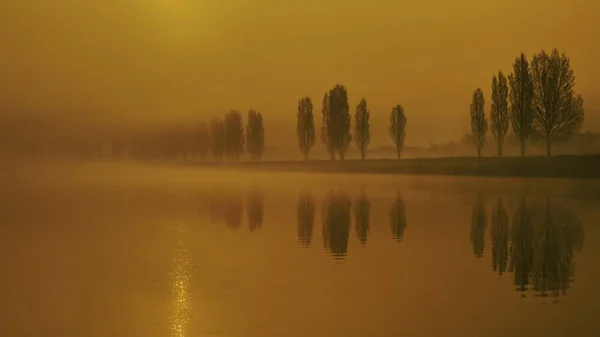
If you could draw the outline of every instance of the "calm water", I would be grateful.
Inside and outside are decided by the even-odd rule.
[[[163,168],[154,171],[129,167],[92,171],[47,170],[54,179],[41,178],[40,170],[19,178],[3,191],[0,224],[1,279],[0,336],[131,336],[155,337],[195,336],[529,336],[600,336],[600,197],[599,183],[558,180],[502,180],[430,177],[337,176],[257,173],[251,174]]]

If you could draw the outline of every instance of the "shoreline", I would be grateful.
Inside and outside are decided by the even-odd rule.
[[[568,156],[540,157],[484,157],[480,158],[472,157],[409,158],[405,159],[369,159],[365,160],[355,159],[331,162],[327,160],[309,161],[263,161],[251,162],[190,164],[197,166],[239,168],[267,171],[287,171],[294,172],[376,174],[472,176],[495,177],[565,178],[600,179],[600,155],[580,156]]]

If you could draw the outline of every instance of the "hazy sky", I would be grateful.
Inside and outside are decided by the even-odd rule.
[[[363,96],[367,98],[372,114],[373,144],[388,143],[387,121],[392,105],[403,104],[408,117],[407,144],[417,144],[458,139],[468,128],[468,107],[474,87],[481,86],[489,102],[491,76],[499,70],[509,72],[512,61],[522,50],[531,56],[534,51],[556,47],[569,53],[577,78],[577,91],[585,96],[589,127],[600,128],[600,89],[597,82],[600,77],[600,0],[507,0],[503,1],[447,0],[404,1],[400,0],[308,0],[296,1],[266,0],[6,0],[0,2],[0,113],[28,111],[49,114],[66,112],[84,118],[143,120],[148,121],[194,116],[211,116],[235,108],[245,112],[252,107],[265,114],[267,135],[287,135],[291,143],[298,98],[309,95],[315,103],[317,120],[320,125],[320,104],[323,93],[337,83],[345,84],[349,92],[351,112]]]

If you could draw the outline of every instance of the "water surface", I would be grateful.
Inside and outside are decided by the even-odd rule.
[[[402,177],[367,175],[329,175],[215,172],[196,169],[114,167],[32,170],[15,178],[2,193],[0,251],[3,270],[0,313],[0,336],[261,336],[600,336],[598,320],[599,304],[600,199],[597,182],[566,180],[475,179],[440,177]]]

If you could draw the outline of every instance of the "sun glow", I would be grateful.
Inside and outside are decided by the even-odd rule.
[[[197,38],[207,33],[208,24],[215,13],[210,7],[208,1],[180,0],[152,0],[143,6],[151,17],[158,22],[162,32],[170,34],[172,38],[185,39]]]

